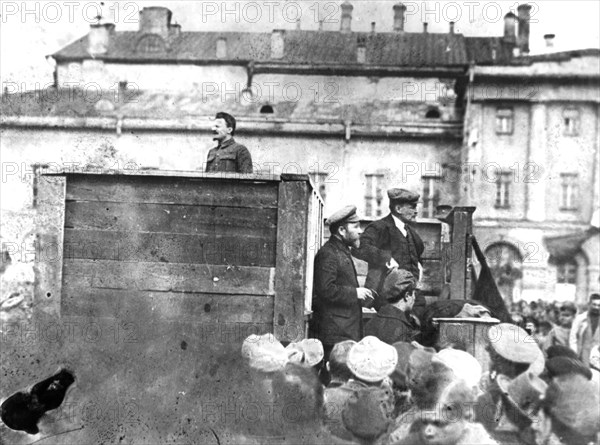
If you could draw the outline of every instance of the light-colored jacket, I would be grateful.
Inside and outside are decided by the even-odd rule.
[[[583,358],[581,355],[583,351],[583,346],[584,334],[589,324],[588,312],[586,311],[575,318],[572,325],[569,337],[569,346],[572,350],[576,352],[580,359],[584,359],[585,363],[589,362],[589,357]],[[592,341],[595,345],[595,340],[599,337],[600,331],[600,327],[596,332]],[[587,345],[591,348],[592,345]]]

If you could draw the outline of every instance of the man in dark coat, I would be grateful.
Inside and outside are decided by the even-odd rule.
[[[249,150],[243,145],[236,142],[233,138],[236,127],[236,119],[228,113],[220,112],[216,114],[212,129],[213,135],[213,140],[218,141],[218,146],[210,150],[207,157],[206,172],[225,172],[252,173],[253,169],[252,159]]]
[[[424,243],[417,233],[409,224],[416,219],[416,208],[420,195],[403,189],[395,188],[388,191],[390,214],[382,219],[373,222],[367,226],[360,240],[360,248],[353,252],[356,257],[368,263],[368,272],[365,284],[366,287],[380,292],[384,277],[387,271],[394,268],[404,269],[412,273],[416,280],[420,281],[421,271],[420,261],[424,250]],[[414,306],[413,313],[419,317],[425,306],[425,298],[418,298]]]
[[[392,344],[396,342],[405,342],[409,343],[414,340],[418,340],[420,330],[411,317],[406,313],[413,307],[415,300],[414,292],[416,285],[416,281],[413,275],[408,271],[401,269],[394,269],[389,273],[385,279],[381,293],[388,303],[380,308],[378,312],[373,319],[366,324],[365,329],[365,335],[372,335],[387,343]]]
[[[359,287],[350,247],[359,247],[361,231],[360,220],[357,215],[355,206],[348,206],[330,216],[327,221],[330,227],[331,237],[320,249],[315,257],[312,310],[313,314],[310,330],[311,336],[319,339],[323,343],[324,353],[324,362],[328,361],[330,351],[336,343],[346,340],[359,341],[362,337],[362,306],[372,302],[373,296],[372,291],[363,287]]]

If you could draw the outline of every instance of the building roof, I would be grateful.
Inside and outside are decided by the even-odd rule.
[[[474,62],[480,65],[486,64],[493,64],[500,65],[509,63],[513,58],[513,46],[505,43],[502,37],[465,37],[465,42],[467,55],[469,62]]]
[[[250,61],[289,64],[348,64],[357,63],[358,44],[364,44],[366,51],[365,65],[420,67],[461,67],[468,64],[468,60],[464,36],[460,34],[426,33],[384,33],[352,32],[346,33],[326,31],[282,30],[284,49],[283,58],[271,59],[271,33],[225,32],[181,32],[162,41],[165,49],[152,52],[142,51],[138,44],[149,35],[138,32],[112,32],[106,54],[94,55],[95,59],[117,62],[154,62],[190,63],[221,62],[246,63]],[[88,38],[84,36],[52,55],[58,62],[92,58],[88,52]],[[226,58],[217,58],[217,43],[218,39],[225,39],[227,48]],[[153,35],[154,40],[161,37]]]

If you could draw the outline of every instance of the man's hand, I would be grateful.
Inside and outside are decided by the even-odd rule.
[[[362,287],[358,287],[360,288],[357,288],[357,298],[360,300],[374,299],[372,291],[370,289]]]
[[[385,266],[389,269],[387,270],[391,270],[395,268],[399,268],[399,265],[394,258],[391,258],[389,262],[385,264],[387,265]]]

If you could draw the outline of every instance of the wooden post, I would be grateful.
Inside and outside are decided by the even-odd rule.
[[[450,262],[450,271],[451,277],[450,281],[451,295],[451,299],[468,299],[471,294],[471,278],[469,273],[471,265],[471,254],[470,237],[472,233],[472,215],[476,207],[455,207],[447,218],[451,227],[451,247],[445,260]]]
[[[281,181],[279,187],[277,234],[276,265],[273,329],[274,337],[283,342],[299,341],[305,334],[305,311],[304,302],[306,273],[305,264],[308,249],[307,242],[307,236],[309,201],[309,183],[306,176],[300,175],[281,175]]]

